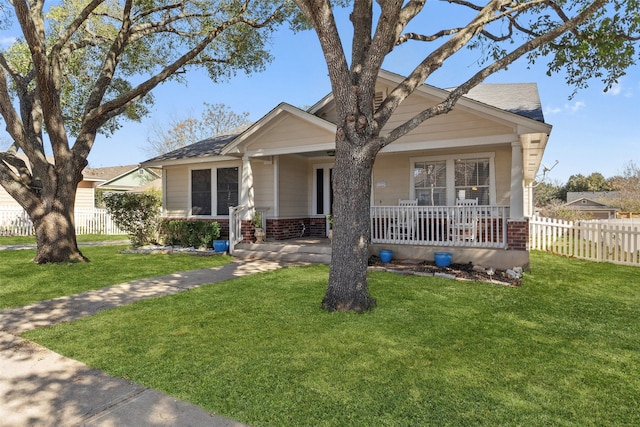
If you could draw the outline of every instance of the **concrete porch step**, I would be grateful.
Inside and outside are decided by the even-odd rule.
[[[235,247],[233,256],[245,259],[262,259],[278,261],[297,262],[316,263],[329,264],[331,260],[331,249],[329,245],[322,241],[281,241],[277,242],[269,242],[258,244],[240,243]]]

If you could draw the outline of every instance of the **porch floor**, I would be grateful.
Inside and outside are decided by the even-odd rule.
[[[290,262],[315,263],[329,264],[331,260],[331,241],[327,238],[318,238],[304,237],[285,240],[276,240],[268,239],[263,243],[238,243],[233,252],[233,256],[241,258],[256,258]]]

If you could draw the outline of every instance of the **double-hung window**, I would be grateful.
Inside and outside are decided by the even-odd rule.
[[[414,198],[418,199],[420,205],[431,206],[442,206],[447,204],[446,161],[442,160],[433,161],[415,162],[413,170],[414,189],[415,193]]]
[[[455,205],[457,199],[478,199],[478,205],[488,205],[495,203],[494,160],[494,153],[481,153],[481,154],[457,156],[446,156],[430,158],[412,158],[411,197],[418,199],[418,204],[424,206],[450,206]]]
[[[215,205],[215,215],[228,215],[229,207],[237,206],[239,201],[239,167],[232,167],[230,168],[200,169],[193,169],[190,176],[191,182],[191,215],[206,216],[211,216]]]
[[[487,158],[475,158],[471,159],[455,159],[455,193],[457,198],[464,199],[478,199],[478,205],[490,205],[490,160]]]

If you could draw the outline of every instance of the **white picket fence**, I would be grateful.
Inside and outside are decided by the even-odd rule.
[[[75,222],[76,234],[80,235],[87,234],[106,234],[113,235],[126,234],[117,227],[111,217],[105,209],[94,209],[75,209]],[[19,207],[9,206],[0,206],[0,236],[30,236],[34,234],[33,229],[33,225],[29,217],[23,209]]]
[[[546,251],[577,258],[600,262],[608,262],[627,265],[640,266],[640,220],[634,219],[602,220],[595,220],[571,222],[541,217],[533,217],[530,221],[530,249]]]

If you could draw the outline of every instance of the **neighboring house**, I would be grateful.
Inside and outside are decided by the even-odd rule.
[[[75,209],[93,209],[95,206],[95,188],[103,188],[110,191],[132,191],[148,185],[155,180],[158,188],[160,187],[160,170],[151,168],[141,168],[137,165],[130,165],[126,166],[122,166],[99,168],[86,168],[83,172],[83,179],[78,185],[76,195]],[[20,208],[19,204],[0,186],[0,207]],[[28,163],[26,156],[20,152],[18,156]],[[53,158],[49,158],[50,162],[53,162]]]
[[[617,192],[567,192],[567,203],[563,206],[567,209],[578,212],[584,217],[588,217],[594,219],[615,219],[620,209],[607,204],[607,201],[617,200],[619,196]]]
[[[91,179],[99,181],[97,188],[110,192],[136,192],[143,188],[161,188],[161,170],[156,168],[141,167],[137,165],[127,165],[125,166],[119,166],[95,168],[86,168],[83,172],[84,180]]]
[[[89,177],[83,177],[83,181],[78,184],[76,195],[76,208],[94,208],[94,186],[98,184],[95,180]],[[20,206],[0,185],[0,207],[16,208],[20,208]],[[21,158],[27,165],[29,168],[29,162],[26,156],[22,153],[18,153],[17,157]],[[50,163],[53,163],[53,157],[47,157]]]
[[[533,214],[532,187],[551,129],[544,121],[536,84],[490,84],[478,87],[460,101],[452,112],[429,120],[382,150],[375,160],[371,198],[372,252],[382,247],[393,249],[396,257],[433,259],[433,252],[446,250],[454,253],[454,262],[468,262],[501,268],[528,264],[528,217]],[[211,138],[143,162],[141,167],[162,167],[164,217],[218,220],[226,231],[231,228],[235,244],[235,214],[230,216],[229,207],[241,206],[242,237],[249,239],[251,214],[255,208],[265,213],[267,238],[284,239],[305,235],[325,236],[328,228],[326,215],[331,213],[332,193],[330,184],[334,162],[336,115],[333,95],[329,94],[307,110],[302,110],[285,103],[280,104],[246,130],[236,135]],[[419,111],[445,99],[447,91],[424,84],[398,108],[386,128],[393,128]],[[379,98],[404,79],[400,76],[384,71],[379,74],[376,91]],[[417,200],[417,205],[399,206],[401,199]],[[463,235],[458,233],[463,222],[473,224]],[[463,207],[458,198],[467,200]]]
[[[599,202],[605,204],[619,200],[620,194],[616,191],[601,191],[597,192],[593,191],[588,192],[567,192],[567,203],[570,203],[580,199],[588,199]]]

